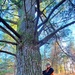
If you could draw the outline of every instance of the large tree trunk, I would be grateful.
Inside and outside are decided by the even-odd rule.
[[[41,69],[41,57],[38,45],[36,43],[35,45],[33,44],[34,34],[34,28],[35,24],[32,20],[32,16],[33,18],[35,13],[34,10],[35,10],[34,5],[30,13],[26,14],[25,11],[28,11],[31,7],[31,3],[28,3],[31,1],[29,0],[26,0],[26,6],[27,6],[25,10],[25,5],[24,7],[25,4],[23,3],[23,7],[18,10],[19,12],[20,19],[20,23],[18,24],[20,24],[18,28],[20,30],[18,30],[22,37],[21,36],[21,41],[19,45],[17,47],[17,53],[16,51],[17,57],[17,74],[15,75],[41,75],[42,70]],[[28,19],[26,22],[26,15]],[[34,2],[34,0],[31,0],[32,1]],[[37,41],[37,36],[36,39]],[[33,17],[32,15],[33,13]]]
[[[40,53],[37,46],[31,45],[27,45],[26,43],[21,47],[23,48],[19,48],[17,52],[17,75],[41,75],[41,61],[40,63],[41,59],[40,56],[41,58]]]

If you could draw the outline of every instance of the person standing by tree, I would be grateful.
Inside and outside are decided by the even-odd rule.
[[[51,64],[49,63],[47,63],[46,66],[46,70],[43,71],[43,75],[54,75],[54,70],[55,69],[51,68]]]

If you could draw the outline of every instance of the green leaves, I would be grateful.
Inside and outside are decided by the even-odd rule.
[[[4,4],[3,3],[3,0],[0,0],[0,5]]]
[[[21,8],[23,3],[22,2],[24,1],[18,0],[12,0],[10,1],[16,5],[16,6],[20,8],[20,6]]]

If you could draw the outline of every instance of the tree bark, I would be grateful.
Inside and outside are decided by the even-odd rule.
[[[41,56],[37,46],[31,45],[27,45],[26,43],[21,47],[23,48],[19,48],[17,51],[17,75],[41,75],[41,57],[40,59]]]
[[[18,9],[19,14],[20,18],[20,25],[18,27],[18,31],[21,35],[21,40],[18,46],[17,47],[17,53],[16,51],[17,59],[17,74],[15,75],[41,75],[42,72],[41,67],[41,57],[38,45],[36,43],[35,45],[33,44],[34,34],[34,29],[35,25],[34,27],[35,23],[31,20],[33,20],[32,17],[36,15],[35,14],[34,9],[35,11],[34,5],[32,7],[30,1],[33,1],[32,3],[34,3],[34,1],[35,0],[26,0],[25,5],[23,1],[23,7]],[[33,11],[29,13],[26,13],[26,11],[28,11],[31,7],[33,8],[29,11]],[[37,36],[36,39],[37,41]],[[26,4],[26,8],[25,6]]]

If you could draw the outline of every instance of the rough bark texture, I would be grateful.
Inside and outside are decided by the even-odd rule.
[[[17,54],[17,75],[41,75],[41,61],[40,63],[41,58],[39,57],[41,57],[37,46],[32,45],[28,45],[25,43],[22,47],[21,49],[18,49]]]
[[[36,45],[33,44],[33,39],[34,35],[33,31],[34,33],[34,24],[35,26],[34,22],[32,22],[31,18],[32,16],[33,18],[32,13],[34,16],[35,12],[30,13],[26,14],[25,15],[25,8],[23,4],[23,7],[19,9],[19,14],[21,23],[20,24],[18,28],[19,32],[21,35],[21,41],[19,45],[17,47],[17,53],[16,51],[17,57],[17,74],[15,75],[41,75],[41,71],[42,73],[41,68],[41,57],[40,53],[39,48],[36,43]],[[26,6],[28,6],[26,9],[27,12],[30,8],[27,8],[30,6],[31,8],[30,1],[33,1],[34,3],[34,0],[26,0]],[[34,7],[34,5],[31,11],[34,11],[35,10]],[[29,18],[26,22],[26,17],[25,17],[27,14],[27,18]],[[27,22],[29,23],[26,23]]]

